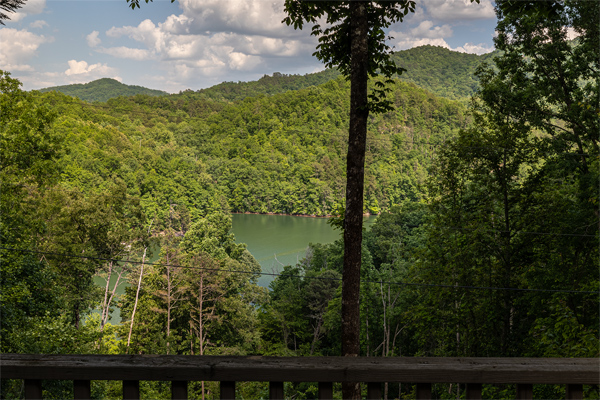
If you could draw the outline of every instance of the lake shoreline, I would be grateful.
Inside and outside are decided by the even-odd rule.
[[[297,217],[312,218],[330,218],[334,216],[335,215],[318,215],[300,214],[296,214],[274,213],[267,213],[245,212],[231,212],[231,214],[244,215],[265,215],[284,216]],[[369,217],[379,215],[377,214],[372,214],[366,213],[362,215],[364,216],[362,217]]]

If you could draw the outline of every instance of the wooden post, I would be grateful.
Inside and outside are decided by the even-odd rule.
[[[28,400],[37,400],[42,399],[42,381],[37,379],[25,379],[24,383],[25,399]]]
[[[469,400],[481,400],[482,398],[482,385],[479,383],[470,383],[466,384],[466,399]]]
[[[319,400],[332,400],[333,398],[333,383],[331,382],[319,382],[318,385],[318,396]]]
[[[417,400],[430,400],[431,398],[431,383],[417,383],[416,392],[416,396]]]
[[[123,399],[126,400],[139,400],[140,396],[139,385],[139,381],[137,380],[124,380],[123,383]]]
[[[367,399],[370,400],[380,400],[382,397],[381,383],[379,382],[371,382],[367,383]]]
[[[76,400],[91,399],[91,380],[73,380],[74,395],[74,399]]]
[[[188,382],[186,381],[172,381],[171,384],[171,396],[172,400],[187,400],[188,396]]]
[[[272,400],[283,400],[284,398],[284,383],[282,382],[270,382],[269,385],[269,399]]]
[[[220,396],[221,400],[235,400],[235,381],[221,381],[220,384]]]
[[[516,399],[527,400],[532,400],[533,398],[533,385],[531,384],[517,384],[516,387]]]
[[[566,399],[574,399],[578,400],[583,399],[583,385],[579,384],[568,384],[566,387]]]

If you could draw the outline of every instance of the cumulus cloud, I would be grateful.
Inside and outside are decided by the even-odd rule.
[[[122,58],[148,59],[153,58],[161,61],[161,65],[174,80],[185,81],[198,76],[213,77],[220,75],[226,79],[229,72],[250,72],[261,67],[260,75],[264,74],[264,68],[279,69],[274,66],[277,59],[286,60],[292,64],[319,64],[310,55],[315,48],[316,42],[309,32],[298,33],[280,22],[284,17],[280,3],[260,1],[209,1],[200,7],[197,3],[184,0],[179,3],[184,11],[182,15],[171,15],[161,23],[155,23],[148,19],[135,26],[113,27],[105,32],[108,38],[116,39],[125,37],[143,45],[145,49],[129,49],[125,47],[100,48],[96,51]],[[281,35],[284,29],[290,30],[296,37]],[[301,62],[297,63],[298,57],[303,57]]]
[[[490,0],[481,0],[479,4],[470,0],[428,0],[424,3],[430,16],[436,20],[445,21],[488,19],[495,18],[495,13],[494,8]]]
[[[168,20],[165,27],[173,33],[181,33],[204,34],[214,32],[229,32],[250,35],[258,35],[274,37],[284,37],[297,36],[297,32],[281,23],[286,15],[283,10],[283,2],[271,0],[207,0],[203,1],[191,0],[181,0],[179,3],[183,11],[184,20]]]
[[[70,78],[70,83],[85,82],[105,77],[110,77],[120,81],[122,80],[117,74],[117,70],[104,64],[100,63],[90,65],[85,61],[68,60],[68,64],[69,68],[63,73]]]
[[[11,28],[2,28],[0,31],[0,43],[2,43],[2,49],[0,52],[0,68],[4,70],[15,71],[31,71],[34,69],[28,63],[32,57],[34,57],[40,45],[44,43],[51,42],[53,38],[48,38],[42,35],[37,35],[26,30],[19,30]]]
[[[17,13],[9,13],[10,21],[17,22],[29,15],[34,15],[42,13],[46,6],[46,0],[27,0],[22,8],[18,9]]]
[[[101,39],[97,36],[99,36],[99,32],[98,31],[94,31],[92,32],[86,36],[87,45],[93,48],[98,46],[101,42]]]
[[[494,46],[489,46],[483,43],[477,44],[470,43],[465,43],[464,45],[453,49],[449,47],[450,49],[458,52],[475,54],[479,55],[489,53],[494,50]]]
[[[404,50],[425,45],[430,45],[443,47],[455,51],[466,53],[482,54],[490,52],[494,50],[493,46],[488,46],[482,43],[478,44],[466,43],[462,46],[452,48],[445,40],[453,35],[453,30],[449,25],[435,26],[431,20],[426,20],[421,22],[418,26],[405,32],[390,32],[390,35],[396,39],[395,45],[397,49]]]
[[[130,47],[121,46],[119,47],[105,48],[101,48],[97,49],[98,52],[110,55],[117,58],[129,59],[139,61],[148,60],[153,58],[152,53],[145,49],[129,48]]]
[[[409,36],[413,37],[434,39],[448,37],[452,36],[453,32],[452,28],[448,25],[438,26],[433,26],[433,21],[427,20],[420,23],[417,27],[410,30]]]
[[[29,24],[29,25],[31,28],[40,29],[44,27],[49,26],[47,22],[43,20],[37,20]]]

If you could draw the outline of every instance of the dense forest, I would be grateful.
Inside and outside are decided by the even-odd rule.
[[[350,84],[332,71],[301,77],[275,74],[250,83],[225,83],[206,90],[165,96],[138,94],[93,104],[58,92],[24,92],[7,71],[0,74],[1,221],[1,351],[19,353],[174,354],[315,356],[340,354],[342,243],[313,243],[299,264],[287,266],[268,288],[257,285],[261,265],[231,234],[231,212],[279,213],[297,215],[333,215],[332,225],[339,225],[339,209],[343,207]],[[380,214],[363,241],[361,300],[361,356],[599,357],[599,174],[598,3],[575,2],[573,8],[519,25],[519,9],[507,12],[498,25],[497,52],[487,58],[454,53],[430,46],[400,53],[408,71],[390,85],[393,111],[370,116],[365,183],[365,213]],[[313,384],[285,383],[286,397],[313,398],[318,388]],[[169,386],[162,382],[141,382],[143,398],[169,398]],[[94,398],[112,398],[122,395],[116,382],[93,381]],[[484,398],[515,398],[515,385],[483,385]],[[238,384],[240,398],[265,398],[269,392],[265,383]],[[72,384],[44,382],[44,394],[50,398],[72,397]],[[385,384],[385,398],[414,398],[414,385]],[[433,385],[434,398],[458,398],[465,393],[462,386]],[[535,398],[564,398],[563,386],[537,385]],[[213,382],[191,382],[190,396],[219,393]],[[0,397],[23,397],[19,381],[2,382]],[[564,25],[574,24],[581,34],[577,41],[567,41]],[[111,324],[110,311],[119,306],[123,322]],[[115,281],[127,280],[126,294],[117,297]],[[585,386],[586,397],[598,398],[598,387]],[[106,280],[101,287],[93,282],[98,276]],[[473,95],[469,106],[461,99]]]
[[[409,82],[427,90],[436,95],[450,99],[465,102],[477,91],[478,81],[474,74],[480,63],[490,61],[497,52],[479,55],[460,53],[436,46],[426,45],[406,50],[395,52],[392,57],[396,64],[407,70],[397,78],[402,81]],[[282,93],[292,90],[298,90],[320,85],[341,76],[336,69],[326,69],[320,72],[303,75],[293,75],[276,72],[251,82],[224,82],[209,88],[196,91],[189,89],[181,92],[172,98],[182,97],[187,99],[206,100],[213,100],[221,102],[237,102],[249,97]],[[141,94],[157,96],[167,95],[165,92],[144,88],[139,86],[125,85],[113,79],[105,78],[85,84],[77,84],[45,88],[40,92],[56,91],[87,101],[106,101],[111,98]]]

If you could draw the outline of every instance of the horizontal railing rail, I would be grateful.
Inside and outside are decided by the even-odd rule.
[[[75,398],[90,398],[90,380],[114,380],[123,381],[123,395],[125,399],[139,399],[139,381],[172,381],[172,397],[178,399],[187,398],[187,381],[220,381],[222,399],[235,399],[235,382],[244,381],[270,382],[270,399],[283,399],[283,382],[319,382],[319,399],[333,398],[333,382],[367,382],[367,397],[371,399],[381,398],[381,382],[399,382],[416,384],[416,398],[431,398],[431,383],[457,383],[466,384],[466,398],[481,398],[481,384],[517,384],[517,398],[532,398],[534,384],[566,384],[567,398],[577,399],[583,396],[583,385],[600,385],[600,360],[582,358],[458,358],[406,357],[379,358],[373,357],[306,357],[210,356],[136,355],[53,355],[3,354],[0,359],[0,376],[4,379],[25,379],[25,398],[41,398],[41,380],[73,380]]]

